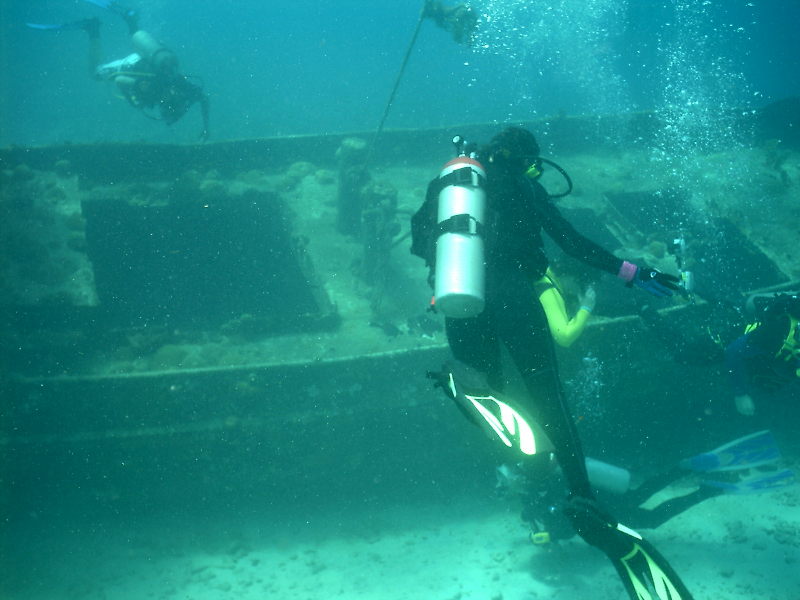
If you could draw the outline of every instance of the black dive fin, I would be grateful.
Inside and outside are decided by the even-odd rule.
[[[132,11],[126,8],[119,3],[115,0],[84,0],[87,2],[95,5],[99,7],[113,12],[122,16]]]
[[[539,453],[552,451],[554,447],[542,427],[526,413],[520,403],[509,397],[492,391],[482,374],[462,364],[447,365],[439,372],[428,372],[427,377],[435,381],[435,387],[440,387],[448,397],[454,400],[459,409],[470,421],[483,429],[491,439],[498,439],[506,446],[529,456]]]
[[[692,596],[679,577],[664,558],[638,533],[614,520],[593,498],[574,496],[569,499],[565,508],[565,513],[571,520],[576,530],[585,541],[603,551],[613,564],[623,582],[631,600],[692,600]]]
[[[629,553],[617,559],[610,557],[632,600],[692,600],[692,596],[680,578],[671,567],[666,560],[655,548],[633,531],[627,530],[624,526],[618,525],[619,533],[629,536],[631,544]]]

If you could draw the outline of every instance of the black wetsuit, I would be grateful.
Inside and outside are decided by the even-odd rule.
[[[556,448],[557,457],[573,494],[592,497],[579,440],[558,375],[554,345],[545,314],[534,290],[534,283],[544,275],[548,264],[541,233],[545,232],[568,254],[590,265],[613,274],[618,273],[622,261],[576,231],[552,203],[543,187],[522,175],[512,176],[491,170],[487,171],[487,196],[488,214],[485,226],[486,260],[486,307],[478,317],[464,319],[446,319],[446,327],[449,344],[456,359],[486,374],[493,388],[501,391],[503,384],[501,365],[501,343],[505,345],[527,388],[528,396],[519,400],[525,410],[543,427]],[[412,252],[424,258],[430,267],[434,268],[439,183],[435,179],[429,186],[425,202],[412,220]]]
[[[164,74],[154,70],[146,59],[142,59],[137,65],[137,69],[143,73],[135,78],[135,84],[129,89],[123,91],[127,100],[135,107],[144,110],[150,110],[157,109],[161,120],[170,125],[178,121],[189,109],[194,103],[200,103],[204,126],[207,130],[208,122],[208,109],[206,105],[207,101],[201,87],[194,84],[185,76],[178,74]]]
[[[671,498],[649,508],[641,507],[645,502],[658,492],[686,476],[688,472],[676,465],[670,470],[649,479],[636,488],[621,495],[608,493],[600,495],[604,504],[612,507],[614,515],[627,525],[635,528],[654,529],[699,503],[724,493],[723,489],[707,485],[702,485],[688,494]],[[567,539],[575,535],[575,530],[569,520],[560,509],[562,478],[551,474],[538,478],[535,471],[529,476],[535,479],[528,493],[523,496],[523,519],[530,523],[534,532],[548,532],[550,542]]]
[[[800,348],[800,330],[791,328],[792,322],[784,307],[780,306],[776,301],[760,314],[759,325],[730,344],[726,349],[726,361],[734,394],[739,395],[754,393],[774,394],[786,388],[800,389],[800,353],[784,350],[791,344],[787,334],[791,331],[794,337],[791,348]]]

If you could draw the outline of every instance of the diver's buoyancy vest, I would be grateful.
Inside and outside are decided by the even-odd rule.
[[[787,362],[793,360],[800,361],[800,328],[798,328],[798,320],[790,316],[790,326],[789,331],[780,349],[776,354],[776,358],[780,358]],[[796,373],[800,378],[800,368]]]
[[[789,330],[779,349],[775,354],[775,358],[781,360],[788,362],[793,360],[800,362],[800,327],[798,327],[798,320],[788,314],[790,322]],[[751,333],[761,326],[761,322],[755,322],[746,326],[745,330],[745,334]],[[800,368],[798,368],[795,374],[800,378]]]

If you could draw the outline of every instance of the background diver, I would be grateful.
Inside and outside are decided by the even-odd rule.
[[[639,316],[678,363],[696,365],[725,364],[736,409],[743,415],[750,416],[755,413],[755,399],[770,401],[800,397],[800,296],[798,291],[759,293],[749,296],[744,306],[729,302],[714,302],[714,309],[704,320],[704,328],[695,330],[675,327],[675,323],[649,306],[641,310]]]
[[[705,452],[684,460],[665,471],[649,478],[632,488],[630,471],[590,458],[586,459],[587,471],[593,487],[626,523],[637,528],[650,529],[656,528],[690,508],[708,499],[724,494],[756,493],[785,487],[795,482],[794,473],[789,469],[780,469],[776,465],[782,457],[770,431],[761,431],[737,439],[709,452]],[[570,538],[576,533],[559,507],[562,494],[561,478],[557,464],[550,455],[542,455],[527,463],[505,464],[497,469],[497,487],[499,491],[518,495],[522,505],[522,517],[530,526],[532,542],[539,545]],[[683,486],[694,485],[690,492],[678,495],[664,492],[668,487],[678,482]]]
[[[471,45],[474,39],[478,21],[477,13],[467,4],[461,3],[453,5],[448,5],[438,0],[426,0],[422,12],[422,17],[432,19],[436,25],[451,34],[455,42],[460,44]]]
[[[541,452],[554,451],[570,494],[560,503],[575,530],[585,541],[603,551],[613,563],[631,599],[686,600],[692,596],[666,561],[641,535],[619,522],[598,504],[588,478],[582,447],[558,375],[553,342],[543,307],[537,300],[533,284],[545,275],[548,265],[541,235],[542,229],[568,254],[657,296],[669,296],[679,289],[677,277],[621,260],[577,232],[559,212],[538,180],[542,170],[538,143],[528,130],[511,126],[495,136],[482,150],[459,147],[459,157],[446,164],[439,177],[430,182],[424,203],[412,219],[412,253],[423,258],[431,270],[437,305],[445,314],[447,338],[455,360],[438,373],[430,374],[469,419],[527,460]],[[470,280],[471,273],[454,271],[450,267],[459,263],[458,253],[478,240],[486,255],[472,265],[478,265],[485,295],[469,313],[449,316],[441,300],[456,296],[454,307],[469,306],[470,297],[462,302],[458,294],[441,293],[450,285],[458,287]],[[506,383],[501,364],[501,343],[505,346],[524,384],[525,393],[503,394]],[[478,215],[469,213],[471,205],[482,204]],[[485,203],[472,202],[471,194],[485,199]]]
[[[787,293],[764,294],[751,297],[748,302],[748,310],[755,320],[745,328],[745,333],[726,346],[725,357],[737,410],[743,415],[752,415],[756,411],[753,396],[757,398],[773,398],[783,395],[797,399],[800,395],[800,301],[800,291]]]
[[[53,31],[80,29],[85,30],[89,38],[89,66],[91,75],[96,79],[114,83],[118,91],[129,103],[151,119],[162,120],[169,126],[181,119],[194,104],[199,104],[203,125],[200,137],[204,142],[209,136],[209,100],[201,85],[192,82],[190,77],[180,73],[178,60],[175,54],[138,26],[138,12],[124,7],[114,0],[84,0],[109,10],[123,18],[128,27],[135,52],[121,59],[101,64],[100,19],[93,18],[57,25],[27,23],[29,27],[40,30]]]

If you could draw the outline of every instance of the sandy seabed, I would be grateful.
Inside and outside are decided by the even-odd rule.
[[[625,600],[626,596],[614,570],[601,553],[577,539],[539,547],[528,542],[526,526],[505,499],[485,499],[434,506],[398,506],[366,510],[339,506],[325,514],[220,519],[148,520],[70,529],[63,523],[50,527],[41,518],[5,542],[1,595],[6,600],[229,599],[291,598],[300,600],[337,599],[529,600],[536,599],[583,600]],[[798,600],[800,592],[800,485],[767,493],[717,497],[695,507],[645,536],[666,556],[698,600]]]

